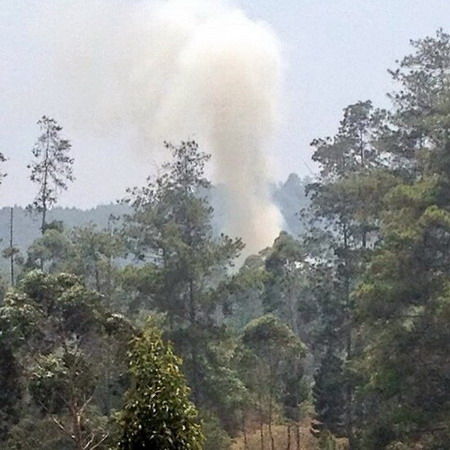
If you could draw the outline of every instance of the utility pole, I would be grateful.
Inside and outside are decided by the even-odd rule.
[[[14,247],[14,207],[10,207],[10,240],[9,244],[10,250],[10,272],[11,286],[15,286],[15,266],[14,268],[15,262],[15,255],[17,251]]]

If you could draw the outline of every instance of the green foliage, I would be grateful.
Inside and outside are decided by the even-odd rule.
[[[43,418],[34,415],[23,418],[20,423],[14,426],[11,430],[9,438],[6,445],[5,450],[69,450],[73,450],[73,445],[69,436],[62,434],[51,418],[47,416]]]
[[[337,450],[339,449],[338,445],[336,441],[336,437],[330,432],[326,430],[322,432],[321,431],[320,436],[318,442],[318,449],[323,450]]]
[[[447,248],[450,243],[450,215],[435,204],[428,204],[427,198],[434,197],[421,182],[410,188],[404,186],[392,195],[393,208],[400,208],[397,199],[401,190],[403,200],[401,209],[394,214],[388,213],[384,245],[375,255],[365,278],[355,293],[358,303],[359,320],[364,320],[364,330],[368,344],[360,360],[360,369],[367,375],[366,394],[376,392],[377,402],[376,413],[383,416],[372,421],[390,429],[392,437],[407,438],[414,429],[422,429],[425,436],[428,429],[439,428],[449,414],[446,391],[450,385],[448,355],[443,349],[450,336],[448,332],[448,293],[450,261],[442,248]],[[374,435],[370,433],[369,438],[376,445]],[[426,387],[420,382],[426,379]]]
[[[314,384],[312,392],[315,406],[315,416],[312,425],[311,430],[314,436],[323,438],[323,435],[329,433],[337,437],[341,437],[344,435],[345,411],[345,388],[346,384],[343,369],[343,363],[341,359],[335,355],[331,347],[328,347],[326,352],[321,360],[320,365],[314,377]]]
[[[166,143],[166,147],[172,152],[173,159],[162,167],[159,177],[155,180],[149,179],[146,187],[129,190],[128,202],[134,211],[125,219],[124,230],[130,248],[137,258],[145,263],[136,271],[131,268],[122,272],[127,284],[133,284],[135,292],[133,302],[142,304],[149,310],[154,310],[167,316],[167,335],[174,344],[176,351],[183,357],[185,373],[193,392],[193,399],[197,406],[209,411],[232,423],[231,417],[224,418],[230,413],[230,403],[219,387],[238,386],[237,378],[228,365],[231,358],[226,348],[227,333],[221,322],[222,304],[220,285],[227,279],[228,273],[243,246],[241,239],[232,239],[224,235],[217,236],[212,229],[213,211],[206,196],[211,184],[204,176],[205,166],[210,156],[201,152],[196,142],[188,141],[176,146]]]
[[[161,333],[153,328],[148,328],[139,336],[133,339],[129,356],[129,370],[133,380],[133,386],[127,394],[125,405],[119,419],[122,432],[119,448],[126,450],[142,449],[199,450],[203,448],[203,436],[197,418],[197,412],[194,406],[189,400],[189,389],[180,368],[182,362],[174,353],[171,345],[162,341]]]
[[[267,314],[249,323],[244,329],[242,337],[243,344],[252,350],[259,357],[264,358],[268,357],[272,362],[277,353],[280,356],[283,351],[289,353],[294,352],[304,357],[305,349],[303,345],[291,330],[281,320],[270,314]]]
[[[447,424],[449,415],[448,391],[450,386],[449,354],[445,343],[449,341],[448,320],[450,260],[445,250],[450,246],[450,223],[448,193],[449,180],[447,166],[450,151],[447,138],[449,105],[447,101],[449,84],[448,69],[450,65],[450,36],[439,30],[435,36],[412,42],[415,52],[402,60],[392,75],[401,85],[401,89],[392,95],[396,109],[392,117],[393,127],[386,131],[384,143],[386,149],[393,154],[394,169],[402,175],[403,181],[391,189],[385,197],[380,214],[383,240],[374,254],[364,276],[353,294],[357,305],[356,318],[363,345],[353,368],[359,376],[358,399],[365,411],[360,427],[361,445],[368,449],[420,448],[435,449],[445,448],[448,444],[450,436]]]
[[[27,258],[25,265],[25,270],[31,270],[40,268],[48,272],[59,272],[64,268],[66,261],[73,257],[73,248],[69,238],[62,227],[51,227],[47,226],[41,237],[37,239],[29,246]]]
[[[270,253],[266,256],[265,267],[267,274],[267,278],[265,282],[265,290],[263,298],[263,302],[266,312],[275,313],[297,333],[299,333],[301,328],[305,325],[300,314],[305,311],[305,304],[300,301],[306,299],[301,295],[305,283],[303,266],[304,262],[305,253],[299,242],[285,232],[281,232],[279,236],[275,241]]]
[[[244,262],[237,273],[233,274],[232,276],[219,286],[221,296],[224,300],[223,306],[226,317],[226,322],[233,328],[240,330],[251,320],[261,316],[264,312],[263,303],[265,284],[268,278],[267,272],[264,266],[264,259],[259,255],[250,255]]]
[[[222,185],[214,190],[204,174],[209,157],[192,141],[165,145],[173,157],[144,187],[131,189],[124,205],[84,213],[73,210],[51,209],[73,176],[69,142],[60,137],[61,128],[46,116],[39,122],[43,130],[34,150],[31,178],[40,189],[31,208],[42,214],[41,233],[17,207],[15,241],[2,250],[5,257],[21,266],[17,286],[5,295],[6,283],[0,281],[0,446],[9,450],[53,449],[102,450],[118,445],[123,449],[229,449],[231,437],[258,423],[262,447],[275,448],[276,422],[298,428],[303,406],[312,395],[315,409],[312,429],[318,448],[337,449],[348,443],[349,450],[445,449],[450,441],[450,359],[449,355],[450,287],[450,36],[439,29],[436,35],[412,42],[413,51],[390,73],[400,89],[390,94],[392,111],[377,110],[370,101],[359,101],[345,108],[336,135],[312,141],[321,174],[311,183],[291,175],[286,183],[272,189],[290,231],[303,232],[300,240],[282,231],[273,246],[247,258],[238,271],[233,266],[243,247],[241,240],[219,234],[221,211],[215,215],[210,203],[224,198]],[[135,331],[150,313],[173,345],[166,345],[154,326]],[[128,376],[124,366],[124,354],[133,335]],[[110,214],[128,213],[121,223],[109,218]],[[27,249],[27,259],[23,267],[17,252]],[[111,308],[132,317],[132,322],[111,312]],[[6,224],[12,209],[0,210]],[[297,220],[297,211],[302,210],[303,223]],[[123,406],[121,394],[128,389]],[[118,421],[111,420],[119,408]]]
[[[21,406],[22,420],[16,427],[17,431],[27,426],[29,417],[39,411],[38,417],[51,420],[56,430],[56,441],[67,434],[75,448],[88,450],[104,446],[113,434],[113,427],[108,423],[107,412],[102,413],[102,389],[106,380],[111,384],[120,377],[121,363],[120,341],[129,339],[132,330],[118,327],[120,321],[103,308],[99,294],[86,288],[76,276],[68,274],[49,275],[36,271],[26,275],[15,288],[9,291],[0,310],[0,319],[2,326],[2,340],[13,349],[13,355],[22,369],[24,378],[15,380],[27,393]],[[118,353],[114,371],[109,364],[113,342]],[[20,433],[14,434],[12,429],[11,445],[20,445]],[[109,330],[112,320],[115,325],[114,335]],[[30,441],[37,436],[23,436]],[[115,397],[110,393],[109,403]]]
[[[392,154],[394,163],[401,172],[414,175],[424,171],[428,165],[427,158],[429,143],[439,148],[444,148],[447,133],[444,119],[446,115],[442,108],[448,105],[449,83],[448,71],[450,67],[450,35],[439,29],[435,35],[411,41],[414,52],[401,60],[396,69],[390,71],[394,81],[400,85],[400,89],[390,94],[395,109],[392,115],[392,125],[387,129],[383,139],[384,148]]]
[[[316,149],[312,158],[320,164],[320,178],[307,188],[312,200],[307,217],[310,221],[304,244],[309,262],[306,274],[310,294],[316,307],[316,315],[313,350],[319,370],[316,374],[316,391],[314,397],[317,419],[313,429],[315,435],[320,436],[322,428],[330,429],[342,436],[344,429],[351,449],[355,447],[355,414],[354,393],[355,387],[348,376],[344,387],[344,374],[341,368],[331,371],[327,379],[322,375],[320,365],[330,363],[332,354],[344,361],[347,367],[355,354],[355,337],[353,327],[354,306],[350,294],[364,268],[373,246],[378,239],[379,206],[382,202],[384,194],[395,181],[395,177],[384,173],[385,158],[380,150],[378,142],[388,120],[388,114],[384,111],[375,109],[370,101],[356,103],[346,107],[336,135],[332,138],[316,139],[310,144]],[[339,387],[336,393],[330,386]]]
[[[110,224],[108,230],[101,230],[92,224],[86,227],[81,227],[73,229],[70,236],[72,241],[73,249],[73,255],[67,263],[67,267],[70,272],[79,275],[90,286],[107,297],[109,304],[111,303],[113,292],[113,284],[115,280],[117,269],[116,260],[125,255],[125,245],[123,237],[112,229]]]
[[[215,276],[229,268],[243,247],[242,242],[238,239],[234,240],[224,235],[215,238],[211,223],[213,210],[201,193],[210,188],[210,183],[204,176],[205,165],[210,156],[200,152],[195,142],[186,142],[177,147],[166,143],[166,147],[173,152],[173,161],[163,166],[163,172],[158,179],[153,182],[149,179],[148,185],[141,189],[137,188],[130,190],[130,196],[127,200],[135,211],[128,218],[125,229],[130,241],[130,246],[138,259],[151,262],[158,268],[161,275],[159,288],[153,294],[155,306],[168,313],[170,317],[191,321],[197,314],[197,308],[207,312],[213,299],[201,286],[211,287]],[[193,298],[188,291],[195,291]]]
[[[303,359],[306,353],[306,349],[304,345],[288,326],[275,316],[268,314],[252,321],[244,329],[242,335],[242,348],[239,363],[241,375],[251,395],[259,413],[260,427],[267,419],[270,429],[276,410],[280,405],[288,420],[299,420],[300,404],[308,398],[303,393]]]
[[[46,218],[47,212],[57,201],[58,192],[62,190],[67,190],[67,182],[74,180],[73,173],[73,164],[74,160],[69,156],[71,145],[69,141],[60,137],[60,133],[62,129],[55,120],[44,115],[38,122],[42,132],[37,141],[33,149],[33,155],[35,159],[28,167],[31,171],[30,180],[38,185],[38,192],[33,202],[27,207],[31,211],[35,211],[42,215],[41,229],[43,233],[47,223]]]
[[[21,376],[21,372],[17,360],[14,355],[10,346],[1,334],[0,339],[0,425],[0,447],[6,439],[11,428],[19,419],[20,415],[20,405],[22,394],[19,382]]]
[[[203,432],[205,436],[204,450],[229,450],[231,446],[231,439],[229,435],[222,427],[222,425],[219,419],[213,415],[209,413],[202,416],[202,426]]]

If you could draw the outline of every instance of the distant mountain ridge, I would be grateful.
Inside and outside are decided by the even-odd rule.
[[[56,207],[48,212],[48,223],[55,221],[62,221],[67,228],[81,227],[86,226],[91,223],[95,224],[101,228],[106,228],[110,215],[120,216],[126,213],[129,209],[126,205],[116,204],[110,204],[108,205],[100,205],[94,208],[85,210],[73,207],[68,208],[62,207]],[[27,248],[34,240],[40,236],[40,219],[37,215],[28,213],[23,207],[13,206],[14,218],[14,244],[22,250]],[[10,227],[10,215],[11,207],[4,207],[0,209],[0,247],[3,248],[9,246]]]
[[[292,173],[284,183],[274,184],[270,187],[273,200],[280,210],[284,221],[283,228],[293,235],[299,235],[303,227],[297,214],[309,204],[305,194],[305,186],[310,181],[301,179],[298,175]],[[93,223],[101,229],[107,228],[110,215],[121,216],[130,210],[129,206],[116,203],[112,203],[85,210],[73,207],[54,207],[48,214],[48,222],[55,221],[62,221],[67,228],[83,227]],[[24,253],[31,243],[40,236],[40,217],[30,214],[22,207],[14,206],[14,245]],[[214,207],[215,211],[213,226],[219,231],[226,218],[226,212],[223,207],[223,199],[226,186],[221,185],[213,187],[211,194],[211,203]],[[10,226],[10,207],[2,207],[0,211],[0,251],[9,246]],[[3,259],[0,263],[0,271],[6,272],[7,261]]]

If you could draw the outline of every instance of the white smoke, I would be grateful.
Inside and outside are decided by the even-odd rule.
[[[275,36],[267,24],[250,20],[243,11],[224,2],[173,0],[158,2],[112,0],[44,1],[36,27],[36,34],[41,36],[43,48],[48,58],[49,78],[53,78],[52,86],[66,108],[74,112],[73,117],[84,130],[106,135],[125,129],[134,136],[134,146],[144,152],[161,147],[162,140],[177,141],[195,137],[205,150],[213,154],[214,181],[226,184],[229,194],[227,233],[243,237],[248,252],[255,252],[271,244],[280,230],[279,212],[269,199],[266,152],[277,124],[278,92],[281,66],[279,45]]]

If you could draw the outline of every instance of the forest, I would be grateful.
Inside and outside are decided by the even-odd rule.
[[[61,124],[45,115],[38,122],[41,131],[30,154],[29,177],[36,195],[27,208],[2,208],[2,275],[0,289],[0,449],[5,450],[313,450],[447,450],[450,443],[450,35],[440,29],[433,35],[411,41],[410,52],[389,71],[395,89],[388,93],[391,107],[382,110],[365,98],[345,107],[333,136],[317,137],[311,144],[318,173],[303,181],[293,174],[285,185],[272,187],[272,196],[284,215],[284,229],[270,246],[248,256],[241,236],[228,236],[221,231],[219,188],[206,176],[211,157],[193,140],[163,143],[172,156],[143,186],[130,187],[116,206],[100,207],[86,219],[57,207],[61,192],[70,188],[77,165]],[[0,154],[0,167],[14,155]],[[2,170],[0,178],[15,176]]]

